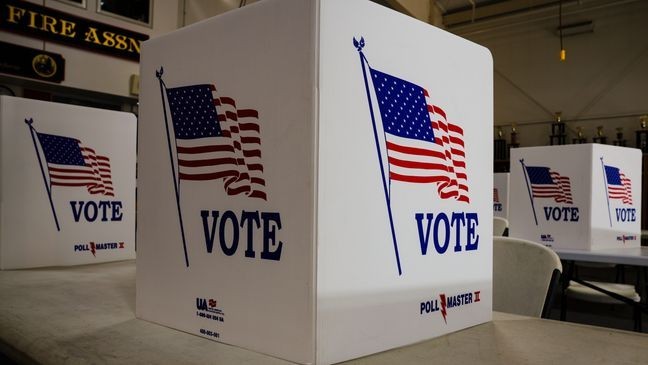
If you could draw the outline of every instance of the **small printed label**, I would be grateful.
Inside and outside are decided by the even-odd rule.
[[[199,331],[201,335],[202,335],[215,338],[220,338],[220,334],[218,332],[202,328]]]

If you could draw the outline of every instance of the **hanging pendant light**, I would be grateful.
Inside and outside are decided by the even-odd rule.
[[[560,47],[560,61],[565,61],[566,59],[566,52],[563,45],[562,20],[562,0],[559,0],[559,27]]]

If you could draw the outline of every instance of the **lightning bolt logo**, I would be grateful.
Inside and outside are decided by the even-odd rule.
[[[89,245],[90,243],[90,248],[91,252],[95,258],[96,256],[96,247],[94,242],[90,242]]]
[[[444,321],[447,325],[446,314],[447,316],[446,305],[446,298],[445,294],[440,294],[441,310],[441,312],[443,316]]]

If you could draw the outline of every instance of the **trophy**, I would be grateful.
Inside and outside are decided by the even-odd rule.
[[[518,135],[516,123],[512,123],[510,138],[511,141],[509,145],[509,148],[518,148],[520,145],[518,139]]]
[[[607,137],[603,135],[603,126],[598,126],[597,129],[596,136],[592,138],[594,143],[606,144],[607,142]]]
[[[616,130],[616,137],[617,139],[613,141],[613,145],[617,146],[621,146],[625,147],[627,143],[627,140],[623,139],[623,128],[621,127],[617,127]]]
[[[507,160],[507,152],[506,139],[503,138],[503,131],[500,125],[497,129],[497,137],[494,141],[494,160]]]
[[[581,127],[577,127],[577,138],[573,138],[572,141],[573,144],[582,144],[587,143],[587,141],[583,134],[583,128]]]
[[[564,145],[566,142],[565,125],[561,119],[561,112],[556,112],[555,115],[556,119],[554,123],[552,123],[552,133],[550,137],[550,145]]]
[[[648,131],[647,127],[648,119],[648,115],[640,116],[640,123],[641,129],[635,132],[636,136],[636,147],[642,150],[643,153],[648,153]]]

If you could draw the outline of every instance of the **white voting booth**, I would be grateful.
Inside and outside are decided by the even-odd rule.
[[[487,49],[371,2],[356,0],[265,0],[145,42],[142,48],[139,140],[137,301],[136,316],[194,334],[301,363],[333,363],[420,341],[491,320],[492,307],[492,211],[489,200],[492,178],[492,139],[488,135],[492,121],[492,59]]]
[[[565,249],[591,250],[620,247],[640,247],[641,167],[641,151],[637,149],[597,144],[580,144],[574,145],[520,148],[511,150],[510,202],[510,235],[531,240],[553,247]]]
[[[510,173],[494,173],[493,200],[493,212],[494,216],[500,217],[508,219],[509,193],[509,187]]]
[[[129,259],[135,258],[135,209],[136,119],[134,114],[5,96],[0,96],[0,215],[0,269],[77,265]]]

